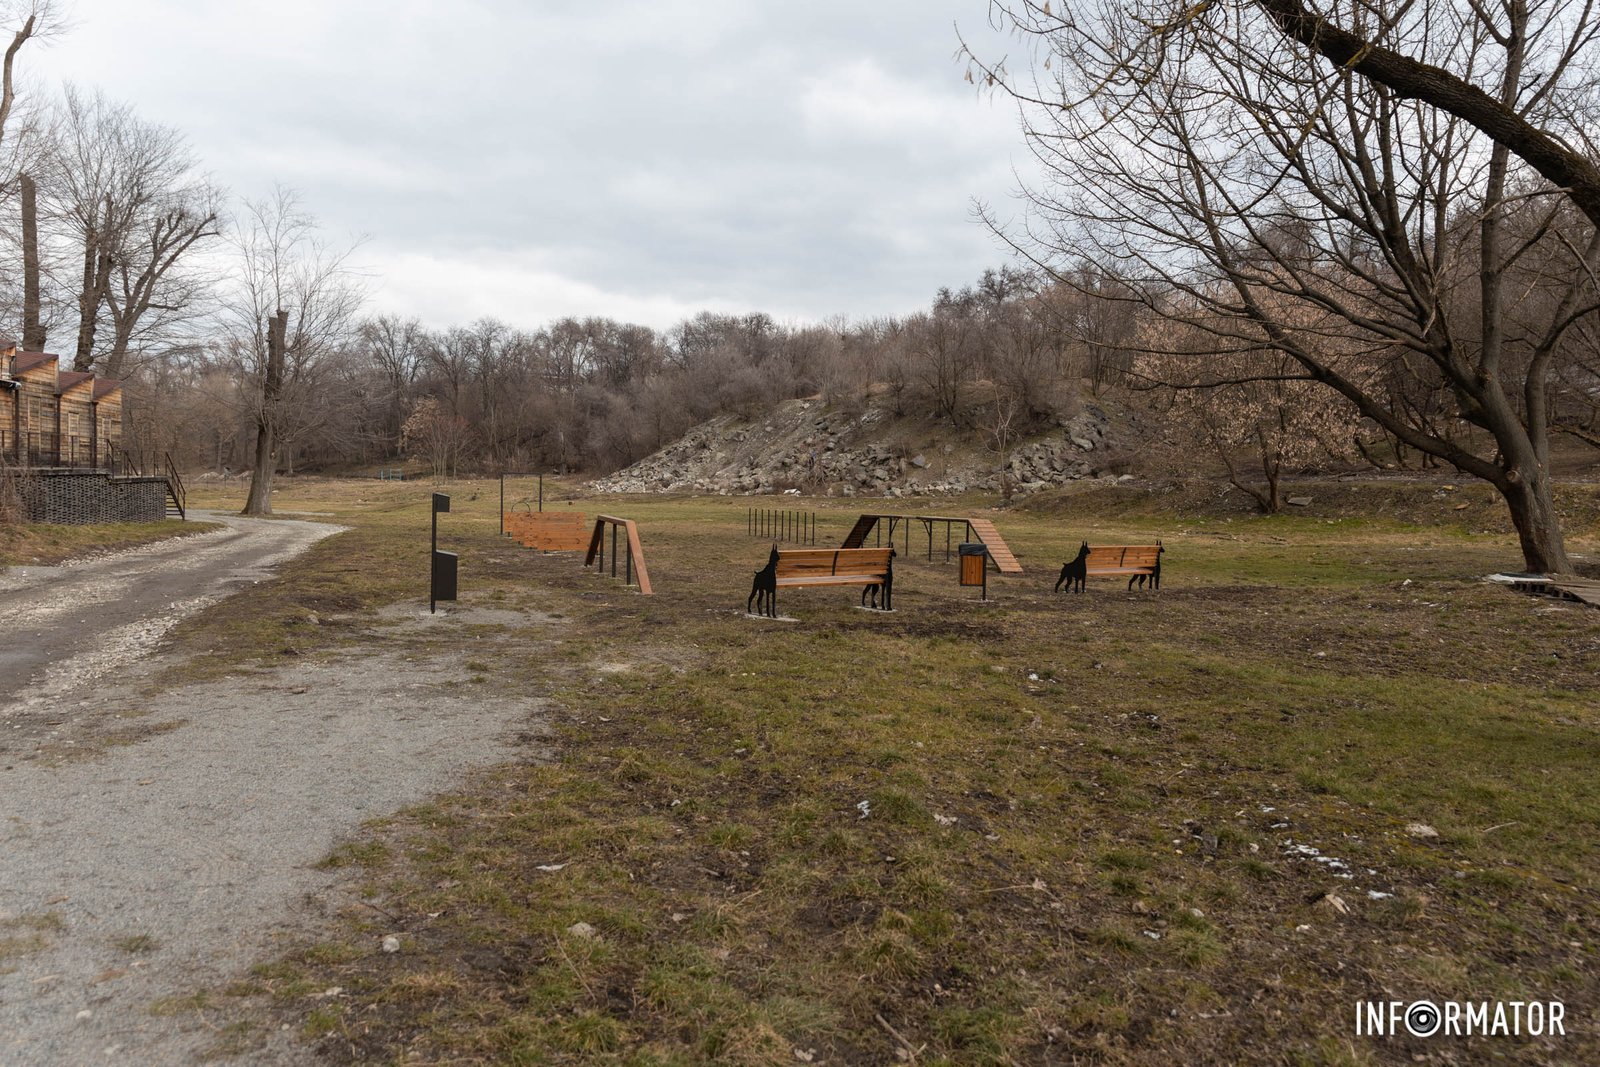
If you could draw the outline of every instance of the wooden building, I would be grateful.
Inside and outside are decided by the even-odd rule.
[[[122,383],[82,372],[61,369],[58,355],[18,351],[14,342],[0,341],[0,460],[21,468],[116,468],[122,441]]]

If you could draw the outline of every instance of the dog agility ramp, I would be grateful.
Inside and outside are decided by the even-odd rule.
[[[991,520],[970,518],[968,522],[974,535],[987,547],[989,554],[1002,574],[1020,575],[1024,571]]]

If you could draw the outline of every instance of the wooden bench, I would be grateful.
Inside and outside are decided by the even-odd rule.
[[[1148,578],[1153,589],[1159,589],[1160,584],[1162,545],[1158,543],[1154,545],[1138,546],[1091,546],[1086,562],[1087,576],[1129,576],[1129,589],[1142,578]]]
[[[883,586],[882,610],[892,610],[892,570],[893,548],[800,549],[776,550],[767,567],[757,573],[750,598],[761,592],[768,594],[766,614],[776,618],[775,589],[780,587],[829,586],[840,585]],[[771,582],[765,589],[763,579]]]

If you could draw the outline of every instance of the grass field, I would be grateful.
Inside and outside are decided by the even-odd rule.
[[[89,553],[125,548],[181,536],[191,536],[217,529],[217,524],[171,519],[148,523],[132,523],[65,525],[22,523],[0,523],[0,569],[16,565],[49,565]]]
[[[647,598],[583,570],[573,555],[539,555],[499,538],[496,484],[456,483],[440,546],[461,553],[462,604],[538,613],[538,640],[493,625],[409,637],[420,654],[460,659],[486,690],[552,700],[555,759],[515,761],[479,774],[463,792],[375,823],[332,855],[367,902],[237,986],[199,992],[190,1008],[229,1018],[232,1042],[285,1024],[335,1063],[1177,1063],[1600,1062],[1600,778],[1600,613],[1491,588],[1480,576],[1520,565],[1510,537],[1473,531],[1450,502],[1435,526],[1374,517],[1356,489],[1341,507],[1259,519],[1105,490],[990,514],[1028,572],[992,582],[987,605],[917,543],[897,561],[894,614],[860,612],[854,589],[783,591],[784,623],[742,618],[751,572],[766,560],[766,542],[745,535],[749,503],[817,509],[822,543],[836,543],[860,509],[979,514],[979,502],[605,498],[572,505],[638,520],[657,595]],[[362,647],[386,604],[426,597],[427,485],[287,480],[275,506],[326,513],[350,528],[179,631],[188,660],[169,681]],[[1359,999],[1561,999],[1569,1033],[1558,1039],[1371,1039],[1352,1034]],[[1077,598],[1049,594],[1057,568],[1079,541],[1146,543],[1167,544],[1163,592],[1134,594],[1103,578]],[[1589,517],[1568,532],[1572,550],[1594,560],[1600,541]],[[203,487],[195,505],[238,505],[219,488]],[[1575,514],[1593,516],[1592,493],[1574,501]],[[546,508],[566,506],[547,482]]]

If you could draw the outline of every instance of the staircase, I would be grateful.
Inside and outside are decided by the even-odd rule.
[[[162,473],[166,480],[167,497],[166,514],[168,518],[175,517],[186,521],[186,491],[179,473],[169,453],[163,452],[162,457]]]

